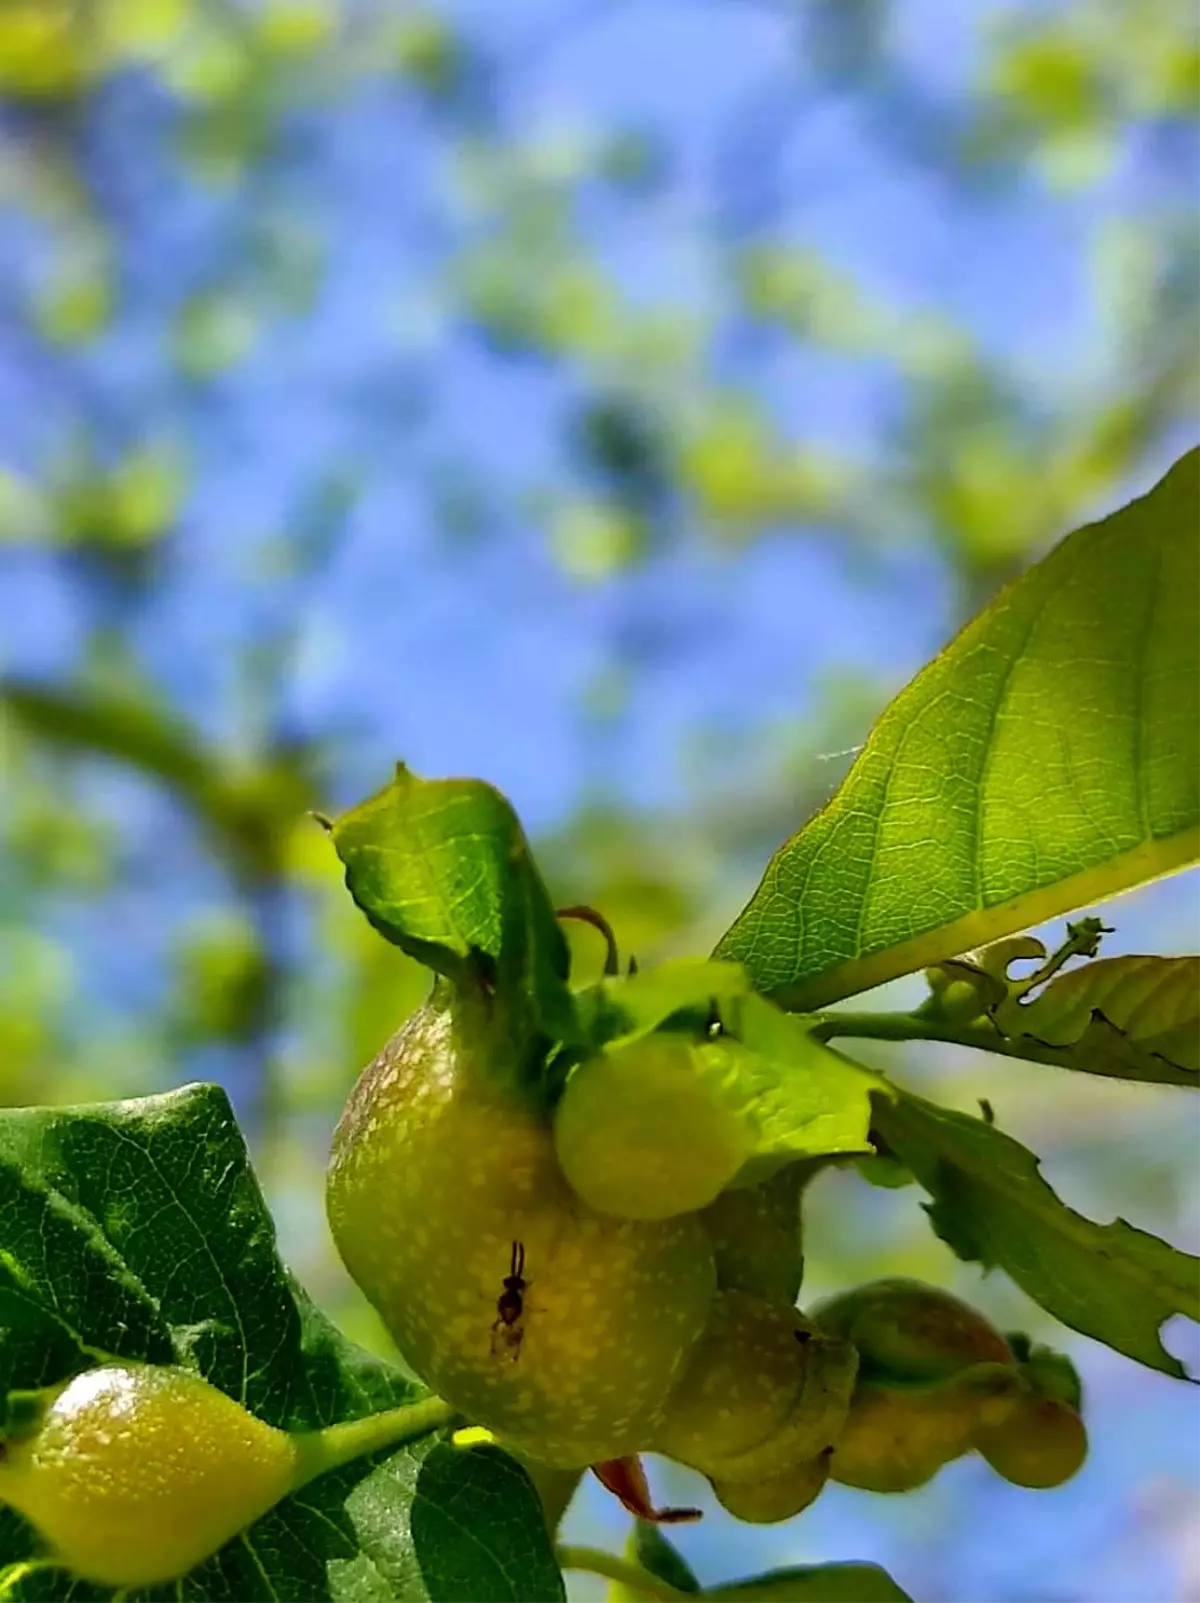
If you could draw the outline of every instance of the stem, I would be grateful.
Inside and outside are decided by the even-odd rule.
[[[1052,1044],[1028,1035],[1006,1037],[993,1025],[958,1025],[908,1013],[863,1013],[838,1011],[821,1014],[812,1034],[823,1043],[842,1036],[898,1042],[919,1041],[941,1042],[1026,1061],[1036,1062],[1100,1077],[1196,1088],[1197,1082],[1195,1071],[1160,1058],[1155,1074],[1120,1073],[1120,1066],[1108,1068],[1102,1056],[1074,1055],[1071,1043]]]
[[[677,1600],[690,1599],[692,1595],[667,1583],[633,1562],[594,1548],[579,1546],[558,1546],[554,1552],[561,1568],[586,1571],[600,1575],[625,1587],[636,1597],[651,1599],[658,1603],[673,1603]]]
[[[962,1046],[995,1054],[1069,1068],[1083,1068],[1082,1064],[1069,1059],[1066,1048],[1054,1046],[1026,1036],[1012,1038],[1004,1036],[993,1026],[966,1026],[936,1021],[910,1013],[839,1012],[825,1013],[812,1033],[820,1041],[849,1037],[897,1042],[931,1041]]]
[[[573,905],[556,909],[556,916],[560,919],[572,919],[588,923],[603,935],[606,945],[606,956],[603,974],[607,977],[616,977],[620,970],[619,954],[615,935],[607,919],[595,909],[585,905]]]
[[[1020,984],[1021,994],[1043,985],[1074,956],[1094,957],[1097,953],[1102,935],[1113,932],[1097,918],[1084,918],[1078,922],[1067,924],[1068,936],[1059,948],[1049,955],[1038,969]]]
[[[427,1434],[449,1423],[455,1416],[455,1410],[440,1398],[431,1397],[418,1402],[295,1436],[296,1464],[292,1489],[296,1490],[315,1478],[356,1458]]]

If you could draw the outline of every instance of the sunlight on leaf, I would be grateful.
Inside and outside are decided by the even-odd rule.
[[[883,715],[844,784],[826,808],[776,854],[751,902],[719,944],[715,956],[745,963],[757,986],[787,1007],[806,1011],[1189,864],[1196,859],[1200,830],[1200,457],[1200,450],[1183,459],[1147,496],[1071,536],[984,611],[901,693]]]

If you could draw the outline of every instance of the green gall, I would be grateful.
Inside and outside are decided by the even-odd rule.
[[[447,1004],[444,991],[396,1035],[358,1081],[335,1133],[326,1202],[334,1239],[347,1268],[379,1312],[411,1367],[447,1402],[533,1459],[570,1469],[647,1448],[665,1403],[704,1330],[716,1284],[712,1250],[695,1217],[639,1222],[607,1216],[584,1206],[563,1178],[542,1108],[518,1095],[522,1068],[506,1038],[491,1026],[486,1002],[457,995]]]
[[[818,1333],[795,1308],[738,1291],[718,1293],[707,1331],[671,1400],[656,1445],[659,1450],[719,1481],[757,1482],[775,1476],[819,1455],[839,1437],[853,1385],[856,1359],[851,1346]]]
[[[85,1579],[110,1587],[136,1587],[172,1580],[208,1557],[289,1493],[297,1472],[297,1449],[292,1438],[251,1415],[235,1401],[200,1378],[182,1369],[133,1364],[88,1370],[46,1396],[46,1405],[36,1431],[5,1440],[0,1458],[0,1497],[34,1524],[56,1560]]]
[[[731,1180],[751,1152],[751,1133],[743,1118],[721,1099],[719,1068],[725,1044],[695,1041],[685,1036],[661,1032],[599,1054],[575,1067],[554,1114],[554,1143],[561,1169],[579,1197],[596,1210],[622,1218],[661,1219],[694,1212],[712,1202]]]
[[[800,1291],[803,1272],[802,1229],[800,1199],[805,1180],[812,1170],[810,1165],[795,1162],[757,1186],[733,1188],[722,1193],[700,1216],[714,1251],[718,1286],[724,1290],[743,1290],[777,1302],[794,1303]]]
[[[946,1291],[910,1279],[895,1277],[872,1281],[822,1302],[812,1312],[822,1329],[846,1338],[858,1349],[862,1376],[915,1381],[939,1380],[980,1362],[1011,1364],[1015,1362],[1007,1341],[983,1315]]]
[[[827,1451],[808,1461],[800,1463],[782,1473],[757,1482],[739,1482],[716,1479],[711,1482],[716,1499],[729,1513],[746,1522],[760,1524],[778,1523],[793,1517],[811,1505],[820,1494],[829,1478],[831,1454]]]

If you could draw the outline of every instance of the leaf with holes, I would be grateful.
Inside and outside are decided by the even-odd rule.
[[[935,1229],[961,1258],[1004,1269],[1025,1292],[1061,1322],[1153,1368],[1182,1377],[1184,1369],[1162,1346],[1159,1333],[1164,1322],[1177,1313],[1200,1321],[1200,1262],[1119,1219],[1102,1227],[1067,1207],[1040,1175],[1037,1158],[1022,1145],[983,1120],[943,1108],[903,1091],[875,1101],[875,1123],[882,1137],[934,1200],[928,1210]]]
[[[1200,1087],[1200,958],[1128,955],[1093,961],[1057,976],[1030,1001],[1011,996],[993,1008],[990,1016],[998,1031],[1017,1042],[1026,1039],[1055,1051],[1065,1066],[1100,1076]]]

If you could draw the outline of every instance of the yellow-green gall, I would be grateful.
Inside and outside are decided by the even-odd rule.
[[[721,1098],[719,1068],[725,1045],[669,1034],[655,1034],[590,1058],[572,1072],[554,1115],[554,1141],[559,1163],[571,1186],[588,1205],[606,1214],[633,1219],[662,1219],[694,1212],[710,1203],[729,1183],[751,1151],[751,1133],[743,1117]]]
[[[193,1568],[277,1503],[291,1488],[297,1467],[294,1439],[251,1415],[232,1399],[197,1376],[177,1368],[132,1364],[87,1370],[51,1394],[35,1428],[7,1439],[0,1450],[0,1497],[32,1522],[56,1559],[83,1578],[108,1586],[133,1587],[168,1581]]]
[[[652,1442],[663,1406],[707,1324],[715,1283],[712,1248],[694,1216],[652,1222],[619,1219],[588,1208],[561,1176],[548,1123],[539,1108],[498,1087],[494,1054],[511,1051],[479,1012],[430,1004],[415,1015],[359,1079],[336,1132],[328,1179],[328,1211],[335,1240],[346,1266],[380,1313],[415,1373],[448,1402],[531,1457],[569,1469],[637,1452]]]
[[[777,1523],[794,1517],[812,1504],[821,1493],[829,1477],[831,1454],[827,1451],[812,1459],[798,1464],[782,1473],[757,1482],[712,1481],[714,1495],[727,1511],[743,1521],[761,1524]]]
[[[846,1415],[856,1364],[852,1347],[816,1332],[795,1308],[738,1291],[719,1293],[706,1334],[673,1396],[657,1443],[658,1449],[720,1481],[758,1482],[782,1473],[819,1455],[837,1439]]]
[[[994,1470],[1012,1483],[1032,1489],[1048,1489],[1063,1484],[1078,1472],[1087,1458],[1088,1446],[1087,1430],[1078,1412],[1067,1404],[1053,1398],[1029,1396],[1001,1423],[981,1428],[974,1444]]]
[[[928,1482],[942,1466],[972,1450],[979,1430],[989,1424],[1002,1425],[1026,1391],[1015,1366],[984,1363],[937,1382],[891,1382],[863,1379],[856,1386],[843,1429],[834,1447],[830,1476],[838,1482],[885,1494],[906,1491]]]
[[[821,1302],[811,1311],[821,1328],[848,1340],[858,1349],[863,1376],[919,1381],[942,1379],[980,1362],[1012,1364],[1016,1361],[1005,1338],[985,1317],[968,1304],[944,1290],[910,1279],[894,1277],[869,1282]]]

